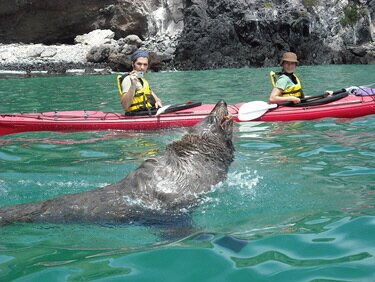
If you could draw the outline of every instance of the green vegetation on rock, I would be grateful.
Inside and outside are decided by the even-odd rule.
[[[340,20],[341,25],[345,27],[348,26],[352,26],[357,23],[360,18],[360,13],[358,7],[354,4],[348,4],[344,9],[344,15]]]

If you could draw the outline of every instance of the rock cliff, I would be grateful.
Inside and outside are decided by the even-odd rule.
[[[288,50],[296,52],[303,64],[353,63],[364,63],[375,62],[373,45],[375,16],[374,7],[375,1],[345,1],[291,0],[287,1],[275,0],[262,1],[253,0],[243,1],[223,0],[219,1],[211,0],[202,1],[192,0],[185,10],[184,29],[180,37],[180,42],[175,53],[175,64],[181,68],[208,68],[218,66],[265,66],[277,64],[281,52]]]
[[[95,29],[112,29],[119,37],[130,34],[145,34],[147,27],[147,16],[149,9],[140,5],[132,3],[136,1],[126,0],[117,1],[113,0],[58,0],[54,1],[44,0],[20,0],[14,1],[9,0],[5,1],[0,1],[0,43],[42,43],[47,44],[68,43],[72,44],[76,36],[89,32]]]
[[[2,50],[25,44],[38,43],[45,47],[37,46],[40,53],[29,51],[40,65],[49,60],[54,62],[60,59],[44,46],[53,45],[58,52],[58,46],[65,46],[76,44],[79,50],[84,50],[85,56],[80,53],[81,63],[93,62],[110,65],[113,70],[124,70],[129,68],[129,56],[134,49],[141,47],[146,48],[153,52],[155,70],[164,69],[207,69],[221,67],[264,66],[277,65],[281,52],[288,50],[296,52],[302,64],[355,63],[375,63],[375,0],[334,0],[330,1],[314,0],[145,0],[141,1],[123,0],[58,0],[54,1],[42,0],[0,1],[0,43],[0,66],[14,64]],[[99,29],[113,31],[112,39],[103,42],[85,44],[76,40],[78,36]],[[19,55],[19,51],[6,50]]]

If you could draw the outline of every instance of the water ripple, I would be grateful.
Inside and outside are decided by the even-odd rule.
[[[348,166],[344,168],[347,168],[349,170],[333,173],[329,174],[332,176],[346,176],[365,175],[370,175],[375,174],[375,168],[371,168],[355,166]]]
[[[316,149],[305,152],[298,155],[298,156],[303,157],[308,157],[321,154],[322,153],[334,153],[345,152],[354,150],[354,148],[341,146],[335,145],[325,145],[327,146],[320,147]]]
[[[301,259],[293,258],[281,252],[275,251],[268,251],[254,257],[245,258],[233,257],[232,258],[238,268],[249,267],[261,264],[268,261],[276,261],[295,267],[309,267],[325,265],[330,264],[338,264],[364,260],[365,259],[373,257],[370,253],[366,252],[355,254],[349,256],[336,258],[332,259],[322,259],[324,258],[316,259]]]
[[[260,142],[255,142],[253,143],[249,143],[241,144],[241,147],[247,148],[258,149],[266,150],[268,149],[277,148],[281,147],[281,145],[272,143]]]
[[[8,154],[3,152],[0,152],[0,159],[6,161],[15,161],[13,162],[20,161],[21,159],[21,158],[17,156]]]

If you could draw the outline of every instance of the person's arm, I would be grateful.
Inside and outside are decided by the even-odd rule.
[[[162,107],[162,103],[161,101],[153,91],[152,93],[151,93],[155,101],[155,106],[156,108],[160,108]]]
[[[282,92],[282,89],[275,87],[274,87],[271,92],[269,99],[269,102],[272,103],[280,104],[286,102],[291,102],[296,103],[294,104],[300,103],[300,99],[298,97],[292,96],[284,96],[286,97],[281,96]]]
[[[131,82],[131,84],[129,88],[127,90],[123,88],[124,90],[123,94],[121,97],[121,104],[125,112],[126,111],[127,111],[130,106],[131,106],[134,95],[135,95],[137,80],[136,72],[131,72],[129,77]]]

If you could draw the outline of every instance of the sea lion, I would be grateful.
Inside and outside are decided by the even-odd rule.
[[[209,115],[199,123],[189,129],[187,133],[179,140],[167,145],[164,155],[148,159],[121,181],[98,189],[76,194],[69,194],[45,201],[18,205],[0,209],[0,225],[18,222],[73,223],[126,222],[142,221],[148,218],[174,214],[184,210],[188,210],[197,205],[199,196],[210,191],[214,185],[226,179],[227,171],[234,157],[234,149],[232,141],[233,120],[227,109],[227,104],[223,101],[219,101]]]

